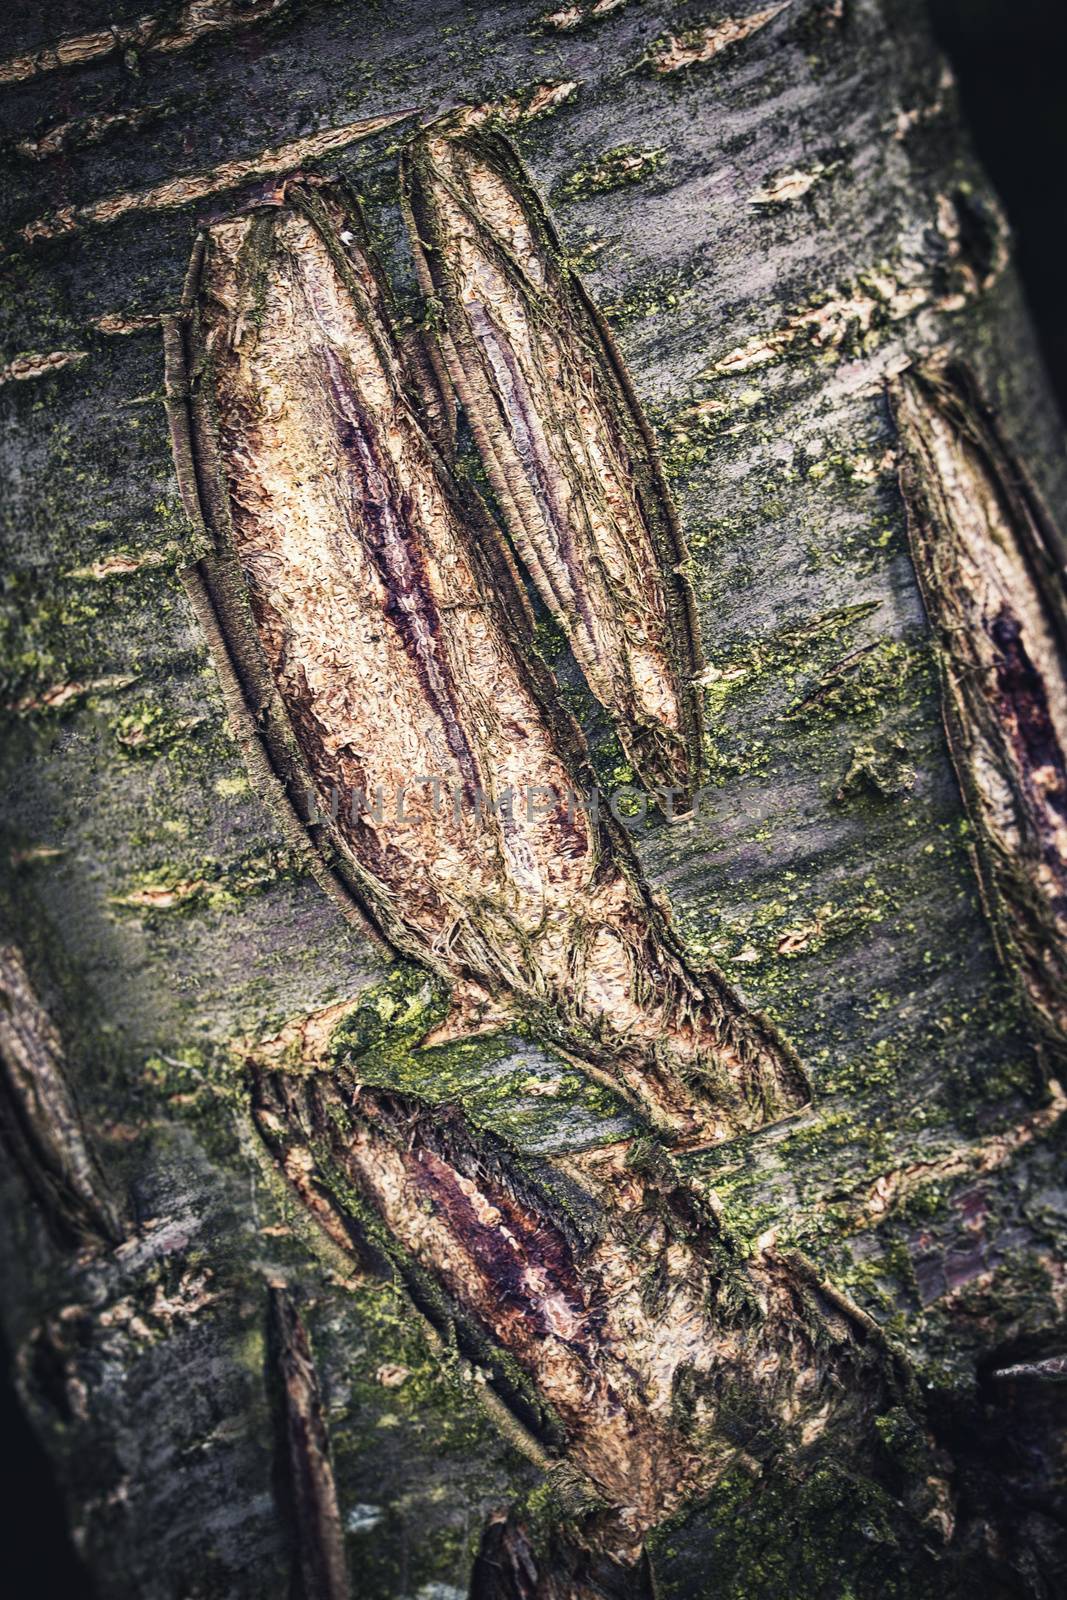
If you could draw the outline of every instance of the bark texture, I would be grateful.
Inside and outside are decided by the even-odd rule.
[[[325,0],[160,7],[71,0],[16,23],[0,66],[5,170],[3,448],[5,478],[3,976],[3,1319],[22,1397],[54,1463],[81,1556],[103,1596],[366,1596],[392,1600],[1056,1595],[1065,1573],[1062,997],[1062,551],[1051,525],[1067,466],[1022,309],[1003,220],[959,133],[953,90],[913,0],[795,0],[781,6],[626,3],[338,6]],[[478,789],[518,729],[539,762],[630,793],[632,805],[532,864],[504,818],[463,839],[449,871],[429,793],[402,841],[310,811],[299,779],[364,787],[435,760]],[[679,1067],[675,1025],[699,1041],[716,1004],[749,1039],[801,1069],[812,1090],[774,1108]],[[643,784],[701,777],[711,797],[688,822],[642,806]],[[362,505],[337,500],[330,462],[362,459]],[[603,930],[637,953],[634,982],[607,956]],[[449,558],[438,573],[403,566],[423,546]],[[378,707],[352,687],[375,679],[397,697]]]

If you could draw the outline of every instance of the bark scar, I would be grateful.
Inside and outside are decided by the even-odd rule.
[[[498,132],[451,117],[423,132],[409,147],[402,173],[409,230],[423,291],[442,309],[434,328],[445,366],[467,416],[514,549],[543,601],[567,637],[592,692],[610,714],[640,782],[690,793],[700,784],[700,712],[695,683],[702,661],[684,539],[660,466],[656,445],[611,332],[565,259],[554,228],[511,144]]]
[[[967,371],[959,365],[908,371],[892,383],[889,394],[902,448],[900,474],[913,560],[937,648],[948,745],[977,842],[973,853],[986,912],[1002,959],[1014,977],[1041,1034],[1060,1054],[1067,1043],[1067,601],[1064,589],[1064,549],[1060,536]]]
[[[347,1600],[350,1594],[341,1518],[317,1374],[309,1339],[297,1305],[283,1283],[269,1287],[270,1331],[275,1370],[280,1381],[283,1444],[302,1600]]]
[[[0,1123],[7,1141],[43,1205],[47,1219],[61,1241],[117,1243],[123,1236],[118,1211],[107,1191],[89,1145],[67,1078],[63,1048],[55,1027],[34,993],[21,953],[11,945],[0,947]]]
[[[292,178],[235,216],[210,223],[193,258],[185,317],[166,326],[169,408],[176,465],[187,509],[210,548],[187,581],[215,654],[245,757],[319,880],[399,952],[459,986],[471,986],[613,1087],[672,1137],[716,1141],[798,1109],[808,1098],[802,1071],[770,1023],[747,1010],[715,971],[693,971],[643,881],[625,832],[567,799],[594,787],[582,738],[529,644],[529,613],[504,544],[485,508],[450,474],[410,401],[410,368],[392,330],[388,296],[352,196],[337,186]]]
[[[472,1360],[487,1368],[498,1393],[555,1457],[583,1476],[602,1505],[602,1537],[633,1566],[649,1529],[739,1465],[752,1469],[786,1449],[798,1458],[857,1436],[881,1408],[913,1398],[907,1371],[870,1318],[822,1281],[804,1258],[765,1249],[749,1259],[718,1223],[713,1204],[684,1183],[664,1152],[642,1140],[549,1162],[521,1162],[495,1135],[471,1129],[460,1110],[365,1085],[350,1068],[299,1075],[252,1066],[249,1073],[255,1122],[282,1170],[315,1187],[319,1203],[363,1250],[379,1251],[382,1268],[399,1276],[424,1312]]]

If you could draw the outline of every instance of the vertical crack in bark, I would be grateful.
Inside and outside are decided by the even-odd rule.
[[[0,946],[0,1127],[29,1184],[40,1199],[50,1226],[62,1242],[116,1242],[123,1236],[120,1222],[86,1139],[79,1112],[66,1078],[63,1048],[56,1029],[34,993],[21,954],[14,946]]]
[[[428,1106],[408,1095],[366,1087],[348,1069],[306,1074],[251,1070],[255,1119],[284,1171],[312,1184],[343,1225],[365,1236],[370,1216],[380,1228],[392,1261],[431,1315],[489,1368],[493,1383],[553,1450],[587,1478],[604,1505],[588,1540],[632,1570],[648,1530],[737,1465],[753,1469],[784,1452],[797,1461],[830,1450],[855,1458],[878,1410],[900,1401],[908,1382],[871,1320],[818,1280],[802,1260],[765,1251],[748,1260],[718,1224],[709,1204],[684,1185],[667,1157],[645,1141],[588,1152],[555,1164],[518,1163],[502,1140],[470,1129],[457,1107]]]
[[[917,577],[937,644],[949,747],[976,838],[975,857],[984,903],[1002,958],[1015,976],[1042,1032],[1062,1047],[1067,1041],[1067,623],[1060,540],[967,373],[955,367],[905,373],[889,390],[902,448],[900,479]]]
[[[406,160],[405,188],[410,230],[424,292],[441,310],[435,332],[514,546],[544,602],[566,635],[592,692],[613,717],[626,753],[643,784],[688,792],[700,782],[700,716],[695,679],[702,668],[692,593],[685,573],[686,549],[649,429],[610,331],[564,258],[555,230],[509,142],[499,134],[452,117],[415,140]]]
[[[747,1011],[715,972],[694,974],[642,883],[626,836],[565,798],[591,784],[580,734],[556,699],[546,670],[522,650],[524,608],[499,539],[471,537],[488,514],[458,490],[405,395],[405,369],[389,326],[385,296],[349,199],[333,186],[291,183],[245,214],[212,225],[193,263],[187,353],[178,328],[168,329],[169,404],[179,478],[191,516],[203,514],[216,546],[189,581],[235,709],[246,750],[291,829],[298,817],[389,944],[456,983],[473,985],[624,1093],[668,1133],[717,1140],[796,1109],[807,1097],[800,1067],[768,1022]],[[329,813],[329,794],[342,797],[335,816],[314,814],[309,794]]]
[[[314,1360],[303,1322],[289,1292],[281,1285],[270,1286],[271,1343],[281,1387],[290,1507],[293,1518],[300,1600],[349,1600],[350,1593],[340,1512]]]

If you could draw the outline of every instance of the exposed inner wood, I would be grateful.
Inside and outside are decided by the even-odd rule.
[[[693,972],[643,886],[625,839],[566,798],[587,783],[578,732],[553,698],[546,674],[519,649],[510,574],[470,532],[484,512],[463,503],[403,392],[403,370],[374,268],[359,246],[360,226],[335,190],[290,185],[287,201],[211,226],[199,281],[200,382],[192,410],[196,489],[221,552],[202,567],[232,651],[272,746],[274,766],[296,795],[310,783],[327,814],[330,794],[341,796],[335,820],[322,824],[371,918],[395,947],[457,982],[472,982],[627,1094],[664,1130],[696,1139],[721,1139],[794,1109],[807,1098],[803,1075],[772,1027],[745,1009],[717,974]]]
[[[784,1450],[800,1463],[815,1448],[851,1455],[878,1408],[891,1404],[903,1380],[873,1323],[791,1259],[767,1250],[746,1261],[665,1158],[623,1145],[570,1157],[559,1168],[518,1166],[501,1140],[469,1130],[458,1110],[367,1087],[345,1069],[301,1075],[252,1069],[255,1120],[283,1170],[357,1241],[366,1234],[368,1210],[393,1243],[392,1262],[437,1320],[453,1320],[461,1341],[470,1339],[506,1395],[514,1390],[511,1362],[525,1375],[544,1409],[541,1423],[551,1446],[586,1476],[611,1512],[601,1528],[606,1546],[632,1564],[646,1531],[735,1466],[754,1468]],[[427,1279],[444,1297],[427,1300]]]
[[[684,571],[685,548],[650,435],[611,335],[562,257],[551,224],[510,146],[501,136],[453,118],[415,144],[406,171],[412,235],[425,291],[441,300],[444,324],[435,329],[455,388],[467,415],[513,544],[544,602],[566,634],[591,690],[614,718],[624,748],[643,784],[688,790],[699,781],[699,713],[693,681],[701,665],[691,593]]]
[[[300,1313],[284,1284],[270,1286],[271,1334],[275,1367],[281,1384],[284,1442],[291,1516],[296,1544],[296,1565],[301,1578],[300,1600],[346,1600],[350,1594],[340,1510],[329,1448],[329,1440],[312,1351]]]
[[[242,28],[285,12],[292,0],[188,0],[179,10],[118,22],[84,34],[63,36],[53,44],[0,62],[0,83],[21,82],[47,72],[76,67],[120,51],[146,54],[163,53],[169,54],[188,49],[200,39],[218,32]]]
[[[1058,538],[964,372],[949,370],[908,372],[892,385],[891,396],[902,447],[900,480],[907,507],[912,553],[930,622],[938,644],[946,725],[951,753],[977,839],[976,854],[985,905],[1001,951],[1044,1030],[1059,1042],[1067,1041],[1067,611]]]
[[[88,359],[88,350],[60,350],[44,353],[25,354],[17,357],[5,366],[0,367],[0,386],[9,382],[23,381],[53,374],[60,370]]]
[[[369,117],[319,131],[255,153],[227,161],[208,171],[172,177],[146,190],[119,193],[79,206],[69,206],[30,222],[20,229],[20,237],[29,244],[64,236],[86,226],[102,226],[115,223],[136,212],[179,208],[256,179],[287,171],[374,134],[408,118],[412,113],[402,111]]]
[[[0,951],[0,1130],[43,1205],[50,1224],[64,1241],[117,1241],[123,1232],[114,1203],[108,1194],[85,1135],[79,1111],[67,1081],[63,1047],[55,1027],[34,993],[20,951],[7,944]]]
[[[705,64],[727,49],[747,39],[770,23],[788,7],[790,0],[740,18],[728,17],[702,27],[695,27],[656,46],[646,59],[655,74],[664,75]]]

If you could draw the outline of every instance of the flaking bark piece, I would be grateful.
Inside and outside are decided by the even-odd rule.
[[[806,1264],[766,1250],[749,1259],[720,1227],[713,1212],[650,1141],[585,1153],[560,1164],[519,1161],[503,1140],[471,1128],[456,1106],[430,1106],[409,1095],[371,1088],[345,1069],[305,1075],[252,1069],[254,1119],[282,1170],[304,1190],[311,1184],[345,1227],[374,1235],[424,1311],[444,1329],[455,1329],[461,1353],[487,1371],[498,1392],[556,1455],[589,1482],[604,1506],[598,1520],[605,1548],[626,1554],[624,1568],[633,1572],[647,1531],[738,1465],[749,1468],[785,1451],[801,1461],[809,1450],[851,1449],[875,1413],[900,1399],[908,1380],[871,1320],[820,1281]]]
[[[661,469],[654,440],[609,328],[564,257],[551,221],[511,145],[500,133],[450,119],[427,129],[410,146],[403,165],[406,206],[422,287],[439,311],[434,325],[447,369],[469,422],[511,541],[545,605],[564,631],[591,691],[610,714],[637,776],[647,788],[667,787],[688,795],[699,785],[701,722],[697,685],[701,656],[684,540]]]
[[[718,1140],[794,1110],[807,1098],[803,1074],[769,1023],[746,1010],[717,973],[693,973],[644,886],[625,836],[565,798],[592,785],[580,733],[558,703],[547,671],[517,645],[528,623],[501,541],[472,534],[488,513],[458,489],[409,402],[380,284],[342,191],[292,180],[261,204],[210,225],[193,256],[186,323],[167,329],[169,408],[178,474],[190,517],[203,519],[213,549],[190,575],[189,588],[212,646],[246,758],[288,832],[314,844],[314,872],[351,909],[359,907],[393,950],[420,961],[454,984],[473,985],[627,1097],[667,1133],[697,1140]]]
[[[280,1386],[286,1468],[299,1585],[294,1587],[301,1600],[350,1600],[342,1524],[326,1426],[313,1356],[302,1318],[288,1290],[280,1284],[269,1288],[271,1349]]]
[[[985,907],[1001,957],[1019,985],[1041,1031],[1061,1053],[1067,1042],[1067,620],[1060,539],[967,371],[956,366],[906,372],[891,384],[890,397],[901,446],[900,477],[914,565],[937,649],[948,744],[977,843],[973,852]]]
[[[88,1144],[74,1097],[67,1081],[63,1047],[54,1025],[33,991],[20,951],[10,945],[0,946],[0,1087],[0,1128],[43,1207],[50,1226],[62,1243],[116,1242],[123,1236],[120,1222]]]

